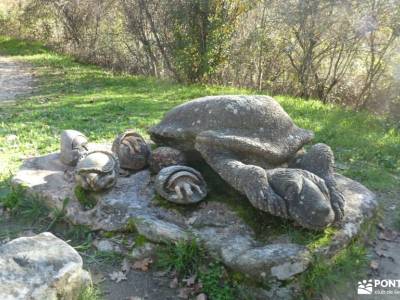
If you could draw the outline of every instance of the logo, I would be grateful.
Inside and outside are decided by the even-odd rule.
[[[358,283],[358,287],[357,292],[359,295],[364,294],[364,295],[367,294],[367,295],[372,294],[373,290],[373,281],[371,278],[370,280],[366,280],[360,281]]]
[[[357,295],[369,295],[373,294],[378,295],[400,295],[400,279],[370,279],[366,280],[358,281]]]

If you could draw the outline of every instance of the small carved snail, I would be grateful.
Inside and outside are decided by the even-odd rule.
[[[155,187],[160,196],[171,202],[182,204],[190,204],[200,202],[207,194],[207,187],[203,178],[199,172],[192,168],[185,166],[177,165],[164,168],[158,174],[155,181]]]
[[[149,162],[150,170],[154,173],[158,173],[162,169],[169,166],[176,165],[185,165],[186,163],[185,155],[182,151],[169,147],[159,147],[152,151],[151,156]]]
[[[84,157],[88,150],[88,140],[86,136],[80,132],[75,130],[65,130],[61,133],[60,146],[61,151],[60,154],[60,159],[64,164],[72,166],[76,165],[80,159]]]
[[[112,150],[118,157],[121,168],[129,170],[136,171],[143,169],[147,165],[150,154],[150,148],[146,143],[142,136],[132,130],[128,130],[120,135],[113,141]]]
[[[94,151],[89,153],[88,153],[86,157],[79,162],[76,168],[75,178],[78,185],[82,187],[83,189],[96,192],[108,189],[115,185],[118,176],[119,170],[119,164],[118,160],[114,155],[114,154],[108,151]]]

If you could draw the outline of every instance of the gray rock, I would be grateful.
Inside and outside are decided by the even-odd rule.
[[[234,96],[230,95],[199,98],[178,106],[168,112],[159,124],[150,129],[150,136],[157,144],[174,147],[187,153],[187,157],[202,157],[227,183],[240,192],[246,195],[253,206],[274,215],[294,220],[302,226],[313,229],[320,229],[329,225],[335,220],[340,221],[343,217],[344,198],[336,186],[333,173],[334,160],[332,152],[328,146],[320,144],[314,146],[308,155],[301,148],[313,138],[312,132],[296,126],[286,112],[273,98],[264,96]],[[292,161],[296,162],[295,168],[288,168],[282,171]]]
[[[66,243],[50,233],[43,233],[32,237],[23,237],[15,239],[0,247],[0,299],[33,299],[38,300],[77,299],[80,289],[90,282],[90,277],[88,273],[82,269],[82,260],[78,253]]]
[[[93,241],[93,245],[97,248],[97,250],[104,252],[113,252],[122,253],[121,245],[118,243],[112,240],[108,239],[103,239],[97,240],[97,239]]]
[[[255,287],[239,286],[239,291],[241,298],[245,299],[260,300],[288,300],[297,299],[298,292],[295,286],[290,285],[281,286],[278,284],[271,284],[268,290],[260,288]]]
[[[155,254],[156,250],[156,245],[151,243],[147,243],[147,242],[142,245],[139,246],[135,246],[132,250],[130,254],[130,258],[131,258],[134,260],[140,260],[148,257],[152,257]]]
[[[152,151],[151,156],[149,162],[149,166],[151,171],[156,174],[163,168],[175,165],[186,165],[187,162],[184,153],[180,150],[169,147],[159,147]]]
[[[212,201],[202,203],[182,213],[176,210],[164,208],[154,199],[155,191],[150,172],[146,170],[138,172],[128,177],[119,177],[115,186],[110,190],[98,193],[91,193],[97,202],[96,206],[88,211],[84,209],[74,195],[74,180],[64,175],[73,169],[61,163],[57,153],[27,160],[13,178],[13,183],[25,185],[29,194],[39,195],[38,199],[51,208],[61,209],[65,198],[69,199],[66,209],[66,216],[72,223],[86,225],[94,230],[123,231],[134,226],[137,232],[153,242],[172,242],[180,240],[199,239],[213,256],[234,270],[241,272],[257,281],[269,282],[290,279],[306,269],[310,262],[310,252],[304,246],[296,244],[286,238],[271,238],[267,243],[256,240],[254,231],[243,221],[231,207],[224,203]],[[359,183],[340,175],[335,175],[337,187],[346,199],[344,219],[335,232],[331,243],[314,251],[326,257],[333,255],[343,248],[360,232],[361,224],[373,216],[377,203],[374,195]],[[266,219],[270,215],[265,214]]]

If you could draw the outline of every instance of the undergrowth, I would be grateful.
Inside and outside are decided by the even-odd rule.
[[[201,283],[202,287],[202,291],[208,295],[209,299],[216,300],[231,300],[236,299],[236,289],[232,279],[223,265],[211,258],[200,244],[195,240],[191,240],[189,241],[183,241],[175,243],[171,243],[160,247],[157,253],[157,260],[156,265],[160,268],[176,272],[179,278],[184,279],[195,275]]]
[[[319,299],[324,291],[328,291],[332,289],[339,290],[345,288],[349,288],[344,284],[349,283],[356,283],[365,272],[368,265],[368,260],[366,254],[366,248],[362,243],[355,241],[346,248],[341,251],[331,259],[329,260],[320,256],[315,256],[312,264],[309,270],[300,275],[300,281],[303,293],[303,299]]]

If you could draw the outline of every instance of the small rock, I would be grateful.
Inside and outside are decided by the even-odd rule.
[[[10,299],[21,300],[28,299],[37,300],[76,299],[81,288],[90,282],[90,275],[82,269],[82,259],[74,249],[62,240],[47,232],[31,237],[24,237],[18,238],[4,245],[0,246],[0,299]]]
[[[130,255],[133,260],[140,260],[146,257],[150,257],[154,255],[156,248],[156,247],[154,244],[150,243],[146,243],[141,246],[140,246],[133,248]]]
[[[98,251],[107,252],[116,252],[121,253],[122,251],[120,246],[116,243],[107,239],[102,239],[100,240],[95,240],[93,243],[93,244],[97,249]]]
[[[207,300],[207,295],[203,293],[200,293],[202,294],[198,294],[196,297],[196,300]]]
[[[371,269],[376,270],[377,270],[379,266],[379,262],[375,260],[372,260],[370,263],[370,265]]]
[[[151,157],[149,161],[150,169],[155,175],[162,169],[169,166],[176,165],[186,165],[186,160],[185,155],[179,150],[169,147],[159,147],[152,152]]]

